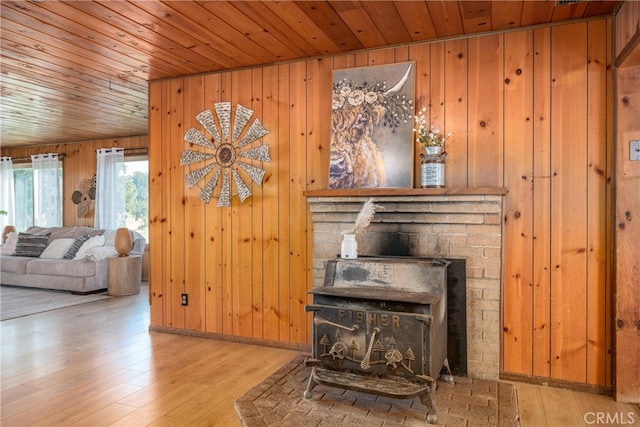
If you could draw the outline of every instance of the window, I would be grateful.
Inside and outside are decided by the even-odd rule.
[[[148,244],[149,240],[149,213],[148,168],[148,159],[146,155],[127,155],[125,158],[125,181],[126,201],[127,223],[127,228],[140,232],[145,238]]]
[[[15,213],[14,218],[15,226],[18,231],[23,231],[34,224],[34,171],[31,163],[14,163],[13,167],[15,198]],[[58,173],[60,193],[59,198],[61,204],[63,199],[62,194],[62,162],[59,162]],[[62,205],[57,207],[62,214]]]
[[[148,160],[146,155],[134,155],[125,157],[125,179],[126,197],[127,227],[141,233],[149,242],[148,187]],[[14,163],[13,167],[15,196],[15,226],[18,231],[23,231],[30,226],[34,225],[34,172],[31,163]],[[62,192],[62,162],[59,162],[59,172],[60,188]],[[59,206],[60,212],[62,212],[62,206]],[[63,200],[62,193],[59,199]]]
[[[28,227],[33,225],[33,170],[30,164],[13,164],[15,204],[15,212],[14,219],[16,230],[23,231]]]

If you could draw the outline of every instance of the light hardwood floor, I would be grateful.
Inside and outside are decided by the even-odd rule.
[[[1,426],[8,426],[105,426],[241,426],[233,407],[235,400],[299,353],[295,351],[169,334],[148,332],[149,318],[146,290],[144,286],[141,295],[110,299],[1,322],[2,345],[1,398]],[[584,414],[591,412],[619,413],[634,414],[636,425],[640,425],[640,412],[635,405],[620,404],[606,397],[526,384],[517,383],[522,426],[585,426]]]
[[[511,382],[517,388],[521,427],[551,426],[563,427],[582,426],[640,426],[640,410],[638,405],[620,403],[608,396],[579,392],[558,388]]]

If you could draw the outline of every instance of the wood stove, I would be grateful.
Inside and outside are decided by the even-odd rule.
[[[306,310],[313,313],[312,354],[306,361],[306,365],[313,367],[304,397],[310,399],[312,390],[318,383],[395,398],[410,398],[418,395],[427,409],[427,422],[437,423],[435,400],[436,381],[443,367],[448,370],[447,354],[446,283],[448,260],[408,257],[366,257],[354,259],[335,259],[326,261],[324,284],[309,291],[313,296],[313,304],[307,305]],[[449,370],[445,380],[453,381]]]

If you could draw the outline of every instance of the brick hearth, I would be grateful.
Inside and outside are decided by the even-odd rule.
[[[497,191],[487,194],[373,196],[376,204],[383,206],[377,212],[372,223],[365,232],[357,236],[359,255],[404,255],[425,257],[462,258],[466,260],[467,346],[467,368],[469,377],[493,380],[497,380],[499,375],[500,347],[500,307],[502,251],[502,220],[503,193]],[[311,193],[308,198],[312,215],[313,227],[313,269],[314,287],[322,284],[324,277],[324,265],[326,260],[334,258],[339,254],[342,239],[341,232],[351,227],[359,211],[368,196],[315,196]]]
[[[284,366],[237,400],[234,405],[244,427],[289,426],[357,427],[364,426],[392,426],[421,427],[430,426],[425,421],[426,409],[417,397],[410,399],[394,399],[321,385],[315,388],[310,399],[302,398],[311,369],[303,364],[304,356],[300,356]],[[439,381],[435,397],[438,417],[438,426],[448,427],[467,426],[487,426],[516,427],[520,426],[515,389],[509,384],[479,379],[457,377],[455,386]]]

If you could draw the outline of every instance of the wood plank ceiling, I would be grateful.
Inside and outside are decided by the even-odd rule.
[[[619,1],[591,1],[559,5],[552,1],[172,1],[4,1],[0,2],[1,74],[0,142],[4,147],[32,145],[147,134],[147,82],[151,80],[265,64],[389,45],[393,45],[611,14]]]

